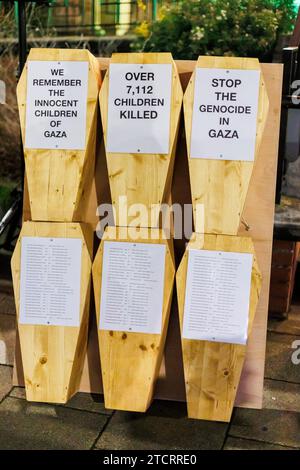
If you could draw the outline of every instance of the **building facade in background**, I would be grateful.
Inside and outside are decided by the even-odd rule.
[[[160,0],[93,0],[52,0],[52,6],[49,10],[48,26],[53,26],[61,33],[71,30],[77,33],[81,32],[86,33],[108,35],[116,35],[121,36],[128,33],[133,30],[136,25],[144,21],[149,21],[156,19],[159,9],[163,3],[168,3]]]

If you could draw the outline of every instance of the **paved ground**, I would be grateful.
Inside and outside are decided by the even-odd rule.
[[[155,401],[148,412],[144,414],[121,412],[110,412],[104,409],[102,397],[96,397],[89,394],[78,394],[65,406],[60,406],[26,403],[24,389],[11,386],[11,382],[15,333],[15,312],[11,286],[8,280],[1,282],[0,297],[0,449],[174,449],[180,450],[193,449],[276,449],[281,450],[300,449],[300,365],[293,365],[291,361],[292,342],[300,339],[300,307],[295,307],[288,320],[283,322],[269,321],[264,402],[264,410],[235,409],[231,423],[227,424],[186,419],[186,405],[172,402]]]

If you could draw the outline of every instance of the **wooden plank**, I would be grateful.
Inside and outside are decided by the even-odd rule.
[[[56,49],[43,49],[37,48],[30,51],[27,61],[17,87],[17,94],[23,143],[25,142],[27,82],[27,75],[28,61],[87,61],[89,65],[87,103],[86,134],[86,146],[85,150],[37,149],[24,149],[24,153],[27,185],[29,194],[29,202],[32,220],[57,221],[84,221],[89,200],[91,184],[94,177],[95,163],[95,152],[97,125],[97,101],[100,82],[100,73],[97,60],[86,50]]]
[[[18,332],[20,340],[22,361],[23,365],[27,400],[31,401],[61,403],[65,403],[77,392],[79,388],[84,360],[86,353],[90,298],[91,262],[93,239],[93,233],[85,224],[72,223],[24,222],[11,262],[18,324]],[[80,306],[80,327],[71,327],[19,324],[20,291],[21,251],[21,241],[24,236],[33,237],[51,237],[78,238],[82,240],[81,277]]]
[[[278,136],[280,119],[282,79],[283,68],[281,64],[260,64],[266,85],[268,96],[272,96],[269,106],[269,112],[259,154],[255,165],[242,216],[249,225],[248,231],[241,223],[238,235],[245,236],[250,235],[253,241],[257,259],[263,277],[262,287],[252,331],[247,347],[247,351],[235,405],[248,408],[262,408],[262,401],[266,338],[267,318],[269,295],[270,272],[272,249],[276,172],[278,149],[278,140],[273,136]],[[185,400],[185,392],[179,328],[177,310],[177,303],[173,301],[165,349],[165,353],[154,392],[155,398],[177,400]],[[96,324],[92,323],[89,338],[88,349],[83,372],[80,390],[84,392],[102,393],[102,389]],[[179,134],[172,187],[172,201],[182,204],[190,202],[188,167],[184,132],[180,130]],[[110,194],[104,154],[98,150],[95,182],[92,189],[87,218],[90,224],[95,228],[98,222],[96,214],[97,201],[110,202]],[[187,86],[195,65],[195,61],[176,61],[178,71],[183,89]],[[14,370],[14,385],[24,385],[18,342],[17,342],[16,357],[16,366]],[[185,249],[185,240],[175,240],[175,258],[178,266]],[[109,65],[109,58],[99,58],[98,63],[103,74]],[[26,200],[24,210],[28,213],[28,204]]]
[[[199,232],[236,235],[240,224],[243,209],[254,165],[254,162],[240,161],[226,161],[190,158],[190,154],[195,72],[193,73],[184,96],[184,111],[188,158],[193,207],[195,231]],[[243,364],[246,352],[246,348],[239,345],[228,345],[194,341],[182,340],[188,411],[190,417],[214,420],[229,421],[231,416]],[[214,57],[199,57],[196,67],[213,68],[255,70],[261,70],[257,59],[249,59]],[[256,158],[261,144],[269,106],[263,75],[261,74],[257,124],[256,147]],[[185,289],[185,282],[187,263],[184,256],[178,272],[177,287],[180,319],[183,324]],[[204,208],[204,222],[196,217],[196,204],[202,204]],[[252,299],[250,315],[250,319],[252,324],[258,300],[257,296]],[[257,274],[253,279],[256,293]],[[223,376],[224,364],[227,377]],[[252,243],[249,239],[248,251]],[[181,292],[180,281],[184,286]]]
[[[131,239],[129,234],[122,235],[123,228],[107,227],[93,264],[93,279],[95,298],[101,365],[104,393],[105,407],[108,408],[142,412],[147,410],[152,400],[154,386],[157,379],[162,359],[167,331],[172,298],[173,286],[175,275],[173,244],[164,234],[163,230],[145,228],[140,230],[138,238]],[[116,241],[153,244],[165,244],[166,250],[161,334],[152,334],[118,331],[100,330],[99,325],[101,313],[101,306],[100,301],[104,242],[109,241]]]
[[[180,115],[183,93],[177,69],[170,53],[118,53],[112,55],[111,63],[146,64],[172,64],[172,91],[170,121],[169,154],[145,154],[107,153],[106,156],[112,200],[116,211],[116,225],[128,225],[132,222],[130,218],[125,224],[123,219],[125,212],[122,208],[119,197],[127,195],[127,207],[137,203],[145,205],[147,209],[145,213],[146,221],[141,223],[142,226],[159,227],[157,208],[161,203],[167,203],[170,194]],[[107,128],[109,81],[109,69],[103,81],[99,96],[104,139],[106,144]]]
[[[252,333],[248,341],[246,359],[242,373],[235,405],[250,408],[261,408],[262,404],[265,356],[268,310],[271,260],[272,253],[273,227],[275,204],[275,187],[278,152],[278,140],[280,120],[282,80],[283,68],[281,64],[260,64],[270,99],[267,121],[259,153],[253,170],[252,179],[248,192],[242,216],[249,226],[248,230],[241,223],[238,235],[251,237],[253,242],[258,264],[262,275],[262,288],[253,325]]]
[[[246,346],[233,344],[194,340],[182,338],[183,359],[187,399],[188,415],[191,418],[222,421],[230,421],[242,369],[246,353]],[[176,274],[176,281],[181,333],[183,329],[184,309],[186,290],[186,283],[189,249],[210,250],[255,254],[251,238],[234,236],[201,234],[195,233],[192,240],[189,244]],[[251,283],[248,335],[250,335],[258,301],[261,285],[261,277],[255,256],[254,255]]]
[[[184,112],[186,137],[189,160],[189,165],[195,228],[196,232],[231,234],[235,235],[238,230],[254,164],[250,161],[215,160],[199,158],[190,158],[190,154],[194,92],[195,70],[184,93]],[[259,60],[255,59],[227,57],[212,57],[200,56],[197,61],[196,68],[238,69],[247,70],[260,70]],[[257,123],[256,156],[259,150],[268,112],[269,102],[263,77],[261,73]],[[204,227],[202,218],[196,217],[196,204],[202,204],[204,208]]]
[[[169,201],[173,171],[180,113],[183,93],[176,67],[170,53],[156,54],[151,53],[139,54],[114,54],[110,63],[139,64],[172,64],[172,79],[169,144],[169,153],[165,155],[155,154],[146,154],[106,153],[106,158],[112,202],[115,209],[116,225],[132,225],[132,221],[127,218],[127,209],[134,204],[143,204],[147,211],[144,215],[146,219],[138,223],[144,227],[159,227],[159,215],[158,210],[161,203]],[[106,407],[135,411],[146,411],[152,399],[154,384],[156,380],[163,353],[172,298],[172,289],[175,270],[173,256],[173,248],[170,243],[165,241],[168,251],[166,262],[166,275],[162,333],[158,335],[123,332],[98,331],[103,384]],[[93,274],[95,288],[97,319],[101,315],[100,300],[103,246],[106,240],[111,238],[114,229],[108,228],[105,233],[97,254],[94,265]],[[103,82],[99,97],[105,147],[107,140],[107,132],[109,85],[109,68]],[[147,228],[146,233],[147,237],[140,237],[141,241],[154,243]],[[126,207],[122,210],[120,198],[126,198]],[[157,231],[158,238],[155,243],[160,243],[164,237]]]

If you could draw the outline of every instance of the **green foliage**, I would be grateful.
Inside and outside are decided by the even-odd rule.
[[[159,19],[149,26],[149,35],[147,39],[140,37],[133,45],[133,49],[137,50],[162,52],[170,51],[175,59],[195,59],[200,55],[218,55],[247,57],[257,57],[264,61],[270,59],[279,34],[286,33],[292,29],[296,11],[293,0],[184,0],[169,5],[163,8]]]

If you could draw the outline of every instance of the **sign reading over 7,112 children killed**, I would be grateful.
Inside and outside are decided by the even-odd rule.
[[[44,149],[62,149],[83,150],[86,145],[86,119],[88,76],[88,62],[84,61],[28,61],[27,84],[26,115],[25,148]]]
[[[254,161],[255,153],[258,105],[260,82],[260,70],[197,68],[195,79],[190,158]]]
[[[111,153],[169,154],[171,94],[172,80],[172,64],[135,64],[111,63],[109,70],[109,89],[107,135],[106,152]]]

